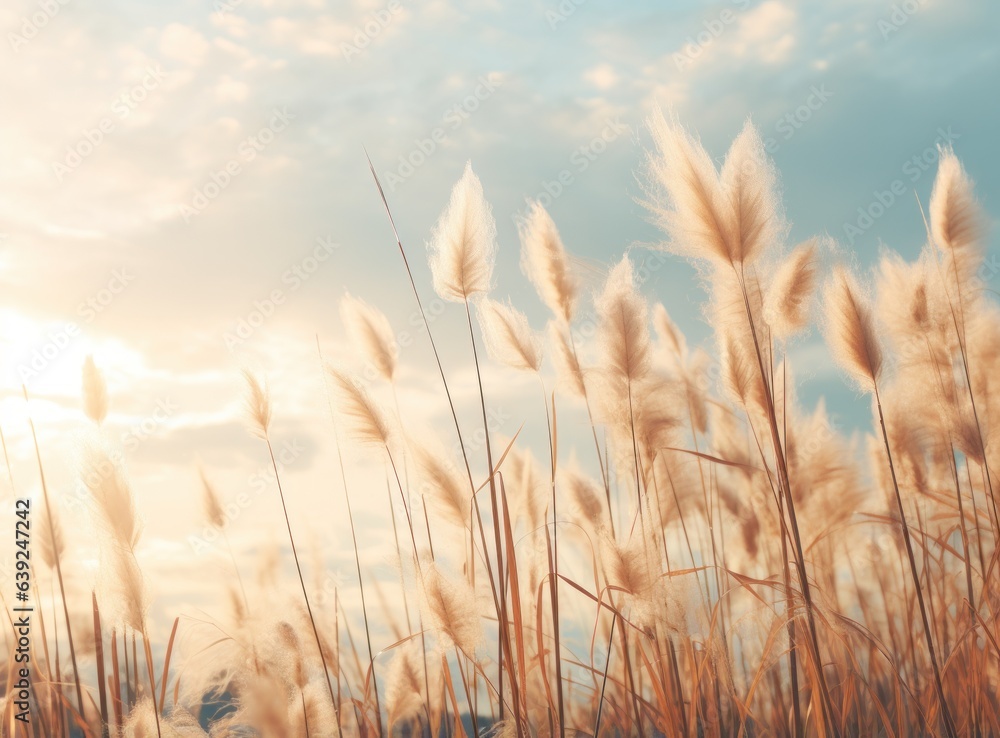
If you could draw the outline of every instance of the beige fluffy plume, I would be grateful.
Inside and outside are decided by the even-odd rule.
[[[766,412],[766,392],[758,368],[746,348],[733,338],[732,334],[727,334],[720,342],[720,349],[722,368],[722,385],[736,402],[748,411],[759,412]]]
[[[82,474],[84,482],[92,497],[100,517],[109,530],[118,546],[127,550],[132,550],[138,541],[142,527],[135,507],[134,498],[120,460],[112,456],[104,446],[94,442],[86,449]]]
[[[549,324],[548,328],[552,350],[551,355],[556,368],[560,388],[583,399],[586,395],[586,388],[584,378],[584,373],[577,356],[564,329],[558,322],[553,320]]]
[[[340,417],[345,420],[346,430],[350,437],[362,445],[375,446],[386,446],[390,441],[391,430],[384,413],[367,392],[356,378],[344,371],[327,364],[326,370],[332,384],[334,406]]]
[[[42,560],[49,569],[54,569],[57,561],[62,555],[66,548],[64,533],[56,510],[52,510],[50,517],[48,508],[42,506],[37,525],[37,538],[39,545],[39,552]]]
[[[782,228],[776,189],[776,174],[773,166],[768,158],[761,138],[755,126],[748,120],[731,146],[721,171],[722,185],[731,204],[733,224],[733,261],[740,263],[749,263],[769,245],[776,242]]]
[[[473,592],[464,581],[457,579],[448,579],[441,573],[433,562],[425,562],[421,564],[422,578],[422,604],[426,620],[436,632],[440,649],[444,651],[454,646],[471,657],[482,640],[482,631],[480,617]]]
[[[962,301],[969,301],[977,297],[977,292],[970,287],[969,282],[973,280],[980,263],[984,222],[974,195],[973,184],[961,163],[950,148],[940,150],[939,166],[930,201],[929,215],[932,238],[945,257],[945,278],[952,301],[958,301],[960,292]]]
[[[247,385],[244,402],[249,429],[253,434],[263,439],[267,437],[271,420],[271,403],[269,390],[265,381],[260,379],[250,369],[243,369],[243,375]]]
[[[595,301],[599,319],[599,330],[605,378],[614,386],[627,387],[640,380],[648,371],[650,364],[650,340],[648,328],[648,309],[645,301],[635,288],[631,263],[627,255],[611,270],[602,292]]]
[[[600,529],[607,523],[608,517],[606,500],[604,490],[581,470],[579,464],[574,461],[567,465],[560,468],[558,479],[560,489],[566,490],[576,509],[581,520],[587,523],[591,530],[595,531]]]
[[[109,401],[105,377],[94,361],[93,356],[88,355],[84,362],[82,374],[83,400],[85,414],[97,425],[101,425],[107,416]]]
[[[541,342],[532,330],[525,315],[511,305],[484,297],[477,305],[477,312],[488,353],[495,360],[512,368],[537,372],[541,365]]]
[[[409,446],[421,475],[423,484],[421,490],[426,490],[426,495],[430,503],[446,520],[459,527],[469,526],[471,505],[469,484],[458,472],[457,467],[450,463],[444,451],[436,444],[431,444],[426,441],[410,438]]]
[[[412,719],[419,715],[423,707],[424,681],[423,667],[420,661],[420,655],[414,642],[408,642],[396,648],[387,670],[386,681],[386,705],[390,730],[402,721]]]
[[[834,268],[832,279],[824,291],[824,304],[826,319],[826,335],[833,355],[865,390],[873,390],[882,370],[882,352],[875,330],[871,307],[860,291],[853,274],[841,264]]]
[[[809,320],[809,304],[815,288],[817,263],[816,259],[817,243],[815,237],[799,245],[788,255],[775,272],[766,291],[764,299],[764,314],[775,338],[781,339],[791,336],[804,328]]]
[[[941,319],[934,307],[933,293],[935,272],[931,255],[925,250],[918,261],[909,264],[896,254],[884,254],[879,263],[876,302],[880,323],[885,327],[887,336],[898,351],[909,357],[915,354],[923,355],[930,350],[948,347],[928,343],[927,335],[941,327]]]
[[[938,169],[930,202],[930,214],[932,234],[937,245],[944,251],[958,251],[977,246],[982,234],[982,220],[973,190],[973,184],[961,163],[949,147],[941,151]]]
[[[681,255],[725,265],[749,263],[780,235],[783,227],[778,204],[775,173],[756,128],[748,121],[731,146],[720,174],[702,144],[675,121],[669,121],[659,112],[649,121],[656,149],[650,154],[647,163],[652,184],[647,205],[657,223],[670,237],[672,249]]]
[[[522,245],[521,268],[534,285],[541,299],[557,318],[568,324],[572,319],[578,295],[578,285],[571,272],[569,259],[555,224],[547,211],[538,202],[533,202],[525,219],[519,228]]]
[[[674,251],[689,257],[710,259],[721,264],[732,264],[734,232],[730,204],[711,158],[700,143],[675,121],[668,121],[659,110],[650,122],[656,152],[649,155],[648,165],[652,187],[649,207],[657,223],[670,237]]]
[[[345,294],[340,301],[340,312],[341,318],[357,350],[359,350],[386,381],[392,382],[395,374],[398,354],[398,349],[395,337],[388,319],[381,311],[358,298]]]
[[[469,162],[462,177],[452,190],[450,201],[435,227],[430,245],[430,263],[435,289],[441,298],[462,303],[474,294],[489,292],[496,248],[496,225],[490,207],[485,199],[481,183]]]
[[[665,307],[660,303],[656,303],[653,308],[653,323],[657,336],[671,358],[673,364],[679,364],[687,355],[687,346],[685,337],[670,317]]]
[[[206,519],[210,525],[217,529],[221,529],[225,527],[226,521],[226,516],[217,491],[214,486],[209,480],[203,469],[198,470],[203,492],[203,506]]]

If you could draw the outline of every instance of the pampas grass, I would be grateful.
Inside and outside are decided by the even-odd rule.
[[[1000,308],[975,279],[984,251],[984,222],[969,175],[951,150],[943,150],[928,209],[927,242],[914,261],[885,250],[878,258],[873,301],[863,275],[841,264],[821,270],[817,238],[788,249],[776,174],[754,125],[745,123],[718,167],[695,135],[659,114],[652,120],[646,204],[669,249],[696,262],[706,285],[705,315],[714,340],[694,343],[642,280],[637,251],[612,261],[595,295],[583,289],[553,217],[536,202],[519,225],[521,268],[549,314],[544,334],[531,328],[537,315],[489,295],[498,239],[490,205],[472,168],[466,167],[429,238],[430,271],[437,294],[464,312],[473,377],[442,357],[384,192],[379,187],[441,380],[439,397],[403,368],[392,321],[377,308],[346,294],[339,305],[351,348],[317,364],[336,431],[321,453],[336,454],[344,496],[308,498],[274,457],[279,413],[263,374],[244,371],[246,424],[266,450],[285,548],[228,544],[231,529],[265,540],[273,531],[249,530],[210,468],[195,475],[206,534],[223,539],[233,566],[204,567],[219,600],[177,621],[162,651],[149,621],[157,577],[143,566],[155,550],[143,534],[144,480],[130,478],[128,451],[117,446],[104,375],[90,357],[83,366],[82,494],[91,504],[90,522],[50,502],[40,446],[34,441],[44,505],[33,520],[36,591],[51,593],[53,608],[39,608],[34,670],[36,733],[15,727],[11,737],[57,736],[459,736],[668,736],[672,738],[984,736],[1000,733],[1000,646],[998,642],[1000,531],[991,466],[998,458]],[[804,403],[797,390],[798,354],[788,350],[815,327],[846,376],[872,398],[872,426],[858,433],[844,432],[834,405]],[[90,550],[89,538],[101,538],[94,593],[85,604],[63,583],[63,565]],[[371,533],[391,519],[396,549],[389,566],[372,566]],[[295,513],[309,514],[321,536],[314,558],[302,559]],[[355,515],[356,500],[389,493],[386,519]],[[536,375],[545,415],[522,398],[516,371]],[[435,423],[450,417],[455,436],[419,431],[416,397]],[[356,581],[330,585],[326,567],[348,554]],[[345,506],[352,537],[346,544],[326,535]],[[516,426],[498,429],[486,409],[500,402]],[[64,645],[69,646],[76,700],[71,698]],[[297,576],[289,583],[281,565],[289,551]],[[5,687],[5,731],[12,724],[10,687]],[[480,372],[480,348],[498,365]],[[9,659],[5,685],[11,685],[17,662]]]
[[[39,519],[38,528],[38,540],[41,558],[46,567],[54,570],[57,559],[61,558],[66,548],[66,543],[62,527],[58,515],[55,511],[43,510]]]
[[[109,403],[106,381],[103,374],[95,363],[92,356],[87,356],[83,368],[83,390],[84,412],[99,427],[104,421],[107,415]]]
[[[648,176],[649,206],[657,223],[670,237],[670,245],[677,253],[695,258],[705,258],[722,265],[732,265],[739,257],[738,233],[733,222],[733,202],[727,194],[711,158],[700,143],[675,121],[668,121],[659,111],[653,119],[651,127],[656,150],[648,155]]]
[[[526,316],[508,304],[485,298],[478,303],[477,312],[488,353],[495,360],[512,368],[538,372],[541,366],[541,344],[528,323]]]
[[[881,345],[875,330],[874,319],[871,306],[860,290],[853,275],[844,266],[836,266],[829,284],[825,288],[824,297],[827,325],[827,339],[834,357],[853,378],[864,388],[873,389],[882,372],[883,356]]]
[[[802,330],[809,322],[809,303],[815,288],[817,264],[817,239],[811,239],[796,247],[781,264],[774,274],[767,288],[763,307],[767,322],[777,339],[784,339]]]
[[[422,564],[422,595],[421,605],[427,621],[436,634],[439,647],[444,651],[454,647],[467,656],[473,656],[483,637],[478,609],[473,592],[463,582],[447,579],[435,564],[431,562]]]
[[[733,261],[743,264],[751,263],[781,236],[782,225],[778,216],[778,201],[776,193],[776,176],[774,168],[766,153],[763,141],[755,126],[748,120],[739,134],[733,142],[720,172],[720,181],[730,203],[731,214],[732,246],[731,253]]]
[[[361,446],[371,446],[383,449],[389,445],[392,434],[391,428],[385,414],[357,379],[345,371],[328,365],[327,372],[334,394],[334,405],[343,422],[349,437]]]
[[[118,546],[131,550],[137,545],[143,526],[135,507],[135,500],[120,460],[103,442],[93,442],[86,448],[82,476],[91,495],[100,524],[104,526]]]
[[[475,295],[489,291],[496,251],[496,227],[490,207],[485,199],[480,181],[473,171],[470,162],[452,192],[450,200],[435,229],[430,246],[430,262],[435,290],[442,299],[463,302]]]
[[[626,256],[612,269],[600,294],[595,300],[595,305],[600,321],[600,331],[602,355],[602,372],[608,383],[626,390],[644,378],[650,367],[650,346],[648,320],[648,307],[645,300],[636,292],[631,262]]]
[[[554,222],[542,205],[533,201],[524,221],[520,225],[520,236],[522,245],[521,266],[524,273],[534,285],[540,297],[556,318],[566,324],[572,322],[578,299],[578,284],[572,272],[569,258]]]
[[[983,228],[982,218],[973,191],[973,185],[964,168],[951,149],[941,149],[939,159],[938,170],[930,200],[929,212],[933,241],[951,261],[958,279],[968,278],[976,267]]]
[[[391,383],[395,376],[398,353],[396,341],[389,321],[382,312],[359,299],[345,294],[340,303],[341,318],[356,346],[361,350],[380,376]]]
[[[586,397],[586,387],[583,368],[581,367],[579,359],[564,330],[555,322],[550,322],[548,329],[550,344],[553,348],[552,354],[561,389],[572,395],[582,398]]]
[[[454,465],[448,460],[440,446],[434,447],[430,442],[413,439],[410,444],[417,467],[428,490],[427,498],[442,517],[457,527],[467,526],[470,520],[471,506],[467,486]]]
[[[262,439],[266,438],[270,427],[271,419],[271,406],[270,393],[265,381],[258,377],[255,373],[248,369],[243,369],[243,375],[246,385],[246,391],[244,395],[245,416],[251,433]]]

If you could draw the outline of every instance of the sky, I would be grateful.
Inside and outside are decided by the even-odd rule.
[[[98,568],[79,481],[80,451],[95,434],[80,410],[80,367],[90,353],[107,374],[113,409],[100,434],[123,449],[146,529],[140,552],[154,597],[153,620],[163,629],[177,613],[220,615],[217,592],[227,573],[217,543],[203,547],[198,464],[237,511],[228,530],[241,561],[285,540],[264,446],[246,432],[241,415],[242,366],[265,374],[274,398],[273,438],[283,460],[293,525],[325,552],[312,575],[319,587],[350,587],[347,519],[315,341],[328,359],[358,368],[337,314],[345,291],[384,309],[401,343],[400,403],[408,430],[426,429],[453,446],[446,406],[393,237],[367,167],[366,149],[383,183],[467,427],[476,423],[474,372],[461,310],[434,297],[423,248],[466,162],[471,160],[496,215],[499,245],[494,297],[510,297],[540,329],[547,314],[520,271],[516,219],[530,197],[547,205],[589,291],[626,250],[648,269],[642,292],[663,304],[694,343],[711,341],[700,309],[705,296],[692,266],[654,250],[661,239],[642,206],[642,166],[651,144],[646,120],[659,107],[699,134],[712,156],[721,157],[748,117],[758,126],[779,171],[789,226],[786,247],[817,234],[835,239],[837,255],[865,270],[885,247],[913,258],[925,241],[918,200],[926,205],[934,176],[937,145],[952,145],[972,176],[987,213],[1000,213],[997,5],[980,0],[670,3],[585,0],[355,1],[292,0],[148,1],[10,0],[0,12],[0,413],[16,495],[38,495],[40,489],[21,386],[26,385],[50,488],[65,516],[74,555],[73,590],[86,596]],[[869,423],[866,401],[837,373],[816,330],[789,348],[805,404],[826,396],[835,421],[846,433]],[[544,442],[536,381],[486,362],[490,420],[497,437],[511,437],[526,420],[525,441]],[[366,565],[386,573],[385,480],[380,460],[351,456],[347,461]],[[996,236],[991,234],[986,283],[1000,271]],[[583,415],[571,406],[565,427],[580,426]]]

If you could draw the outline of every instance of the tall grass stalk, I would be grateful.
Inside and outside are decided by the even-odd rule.
[[[84,705],[82,688],[77,661],[70,617],[62,571],[61,557],[56,553],[54,560],[66,624],[67,639],[69,644],[79,714],[84,715]],[[55,539],[56,535],[53,527],[53,513],[40,452],[36,431],[31,414],[29,412],[28,419],[38,467],[50,538]],[[26,386],[22,385],[22,390],[26,405],[30,402]],[[10,472],[8,461],[8,474]]]

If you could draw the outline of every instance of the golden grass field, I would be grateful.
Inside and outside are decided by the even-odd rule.
[[[389,478],[398,579],[376,585],[358,557],[351,572],[362,598],[358,610],[316,592],[314,567],[290,519],[270,433],[275,407],[262,373],[245,371],[247,422],[273,472],[283,516],[273,521],[296,573],[295,598],[279,616],[266,606],[276,561],[229,559],[228,616],[198,648],[175,649],[189,625],[179,618],[167,643],[150,641],[148,589],[136,553],[143,545],[141,515],[120,447],[94,442],[80,471],[90,495],[91,524],[102,541],[99,584],[88,603],[67,598],[63,570],[72,557],[50,488],[31,500],[31,588],[54,592],[55,609],[32,613],[29,690],[22,689],[17,604],[5,590],[4,736],[446,736],[485,733],[500,736],[828,736],[1000,736],[1000,528],[996,498],[1000,404],[1000,310],[981,274],[986,219],[955,153],[942,149],[926,217],[926,243],[915,262],[886,252],[869,274],[823,237],[785,249],[786,223],[772,167],[756,128],[747,123],[718,169],[695,136],[662,115],[650,121],[654,144],[643,173],[646,206],[674,258],[696,262],[706,290],[705,314],[716,339],[707,347],[689,345],[655,295],[640,290],[629,254],[612,263],[595,295],[585,292],[550,214],[536,203],[520,225],[522,269],[552,316],[541,332],[513,305],[490,294],[497,243],[493,214],[471,165],[456,185],[428,242],[434,292],[468,319],[464,342],[477,370],[480,425],[460,424],[447,372],[438,359],[439,401],[450,419],[433,438],[413,434],[391,395],[399,358],[392,324],[378,308],[345,295],[340,314],[354,345],[353,356],[324,355],[330,416],[338,443],[324,454],[366,458]],[[801,406],[787,347],[808,329],[821,332],[849,381],[871,400],[870,427],[848,438],[832,426],[824,405]],[[486,360],[538,377],[534,398],[547,442],[537,447],[490,431],[481,365]],[[83,368],[83,409],[99,433],[109,408],[102,368],[90,359]],[[330,503],[350,516],[352,499],[384,492],[385,478],[343,477],[343,498]],[[562,416],[567,408],[584,409],[589,422],[568,463]],[[221,497],[205,475],[203,521],[228,536]],[[389,243],[405,265],[416,306],[431,292],[408,271],[420,247]],[[377,371],[367,384],[355,374],[358,356]],[[350,519],[354,539],[339,542],[356,557],[362,530]]]

